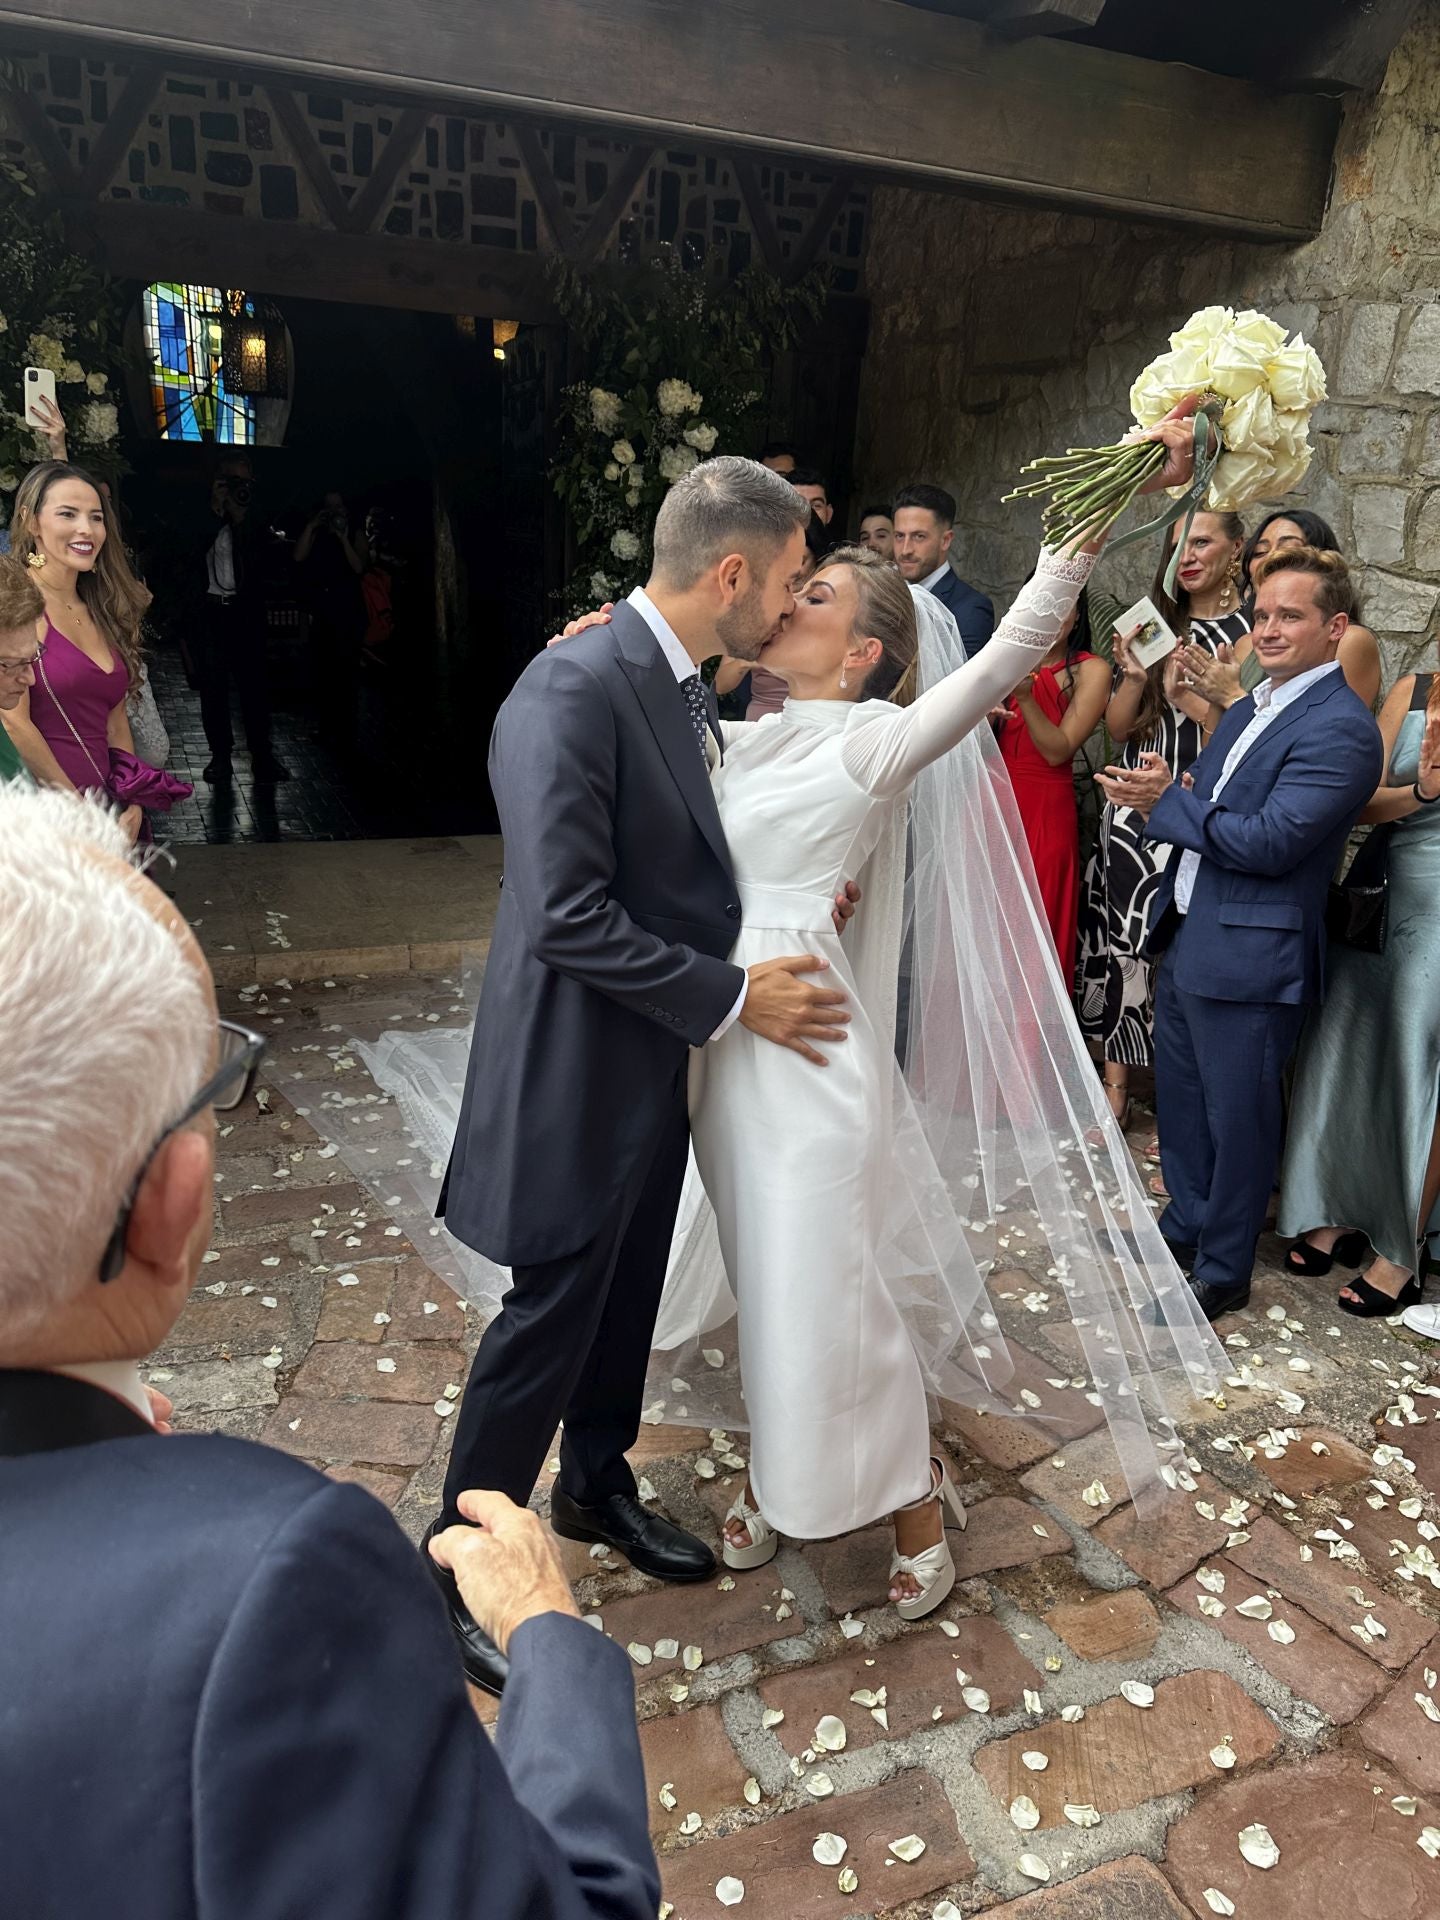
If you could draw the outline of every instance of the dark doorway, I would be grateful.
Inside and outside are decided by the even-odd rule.
[[[494,831],[496,820],[483,765],[494,714],[522,664],[543,640],[550,575],[545,430],[556,352],[548,329],[523,329],[497,358],[490,321],[289,299],[280,304],[294,340],[295,398],[283,446],[250,448],[255,480],[250,512],[263,524],[265,649],[275,752],[291,777],[275,784],[255,781],[235,700],[232,783],[207,783],[201,775],[212,755],[202,727],[195,668],[210,602],[205,558],[220,524],[211,510],[211,479],[222,448],[143,441],[121,493],[129,532],[154,595],[152,679],[172,738],[172,770],[195,783],[195,797],[172,811],[164,830],[175,841],[385,837]],[[343,523],[356,553],[362,528],[369,533],[370,564],[356,576],[334,532]],[[306,559],[297,563],[296,544],[318,511]]]

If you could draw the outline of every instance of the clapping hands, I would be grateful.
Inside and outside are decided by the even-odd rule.
[[[1108,767],[1095,776],[1107,800],[1117,806],[1126,806],[1147,817],[1162,794],[1174,781],[1168,764],[1162,756],[1153,752],[1140,754],[1138,767],[1130,768],[1119,766]],[[1187,773],[1181,782],[1188,788],[1192,783]]]

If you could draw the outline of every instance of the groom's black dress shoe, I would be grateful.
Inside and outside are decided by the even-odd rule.
[[[716,1569],[715,1555],[702,1541],[646,1508],[634,1495],[614,1494],[592,1505],[580,1505],[556,1487],[551,1496],[551,1527],[564,1538],[593,1543],[603,1542],[625,1556],[636,1569],[658,1579],[674,1582],[690,1582],[708,1578]]]
[[[444,1521],[438,1518],[427,1530],[421,1542],[421,1555],[444,1598],[451,1627],[458,1644],[465,1673],[474,1685],[497,1697],[502,1696],[509,1672],[508,1659],[474,1620],[460,1595],[454,1576],[431,1557],[427,1548],[432,1535],[443,1529]]]
[[[1222,1288],[1208,1282],[1198,1281],[1192,1277],[1190,1281],[1191,1289],[1203,1313],[1212,1323],[1226,1314],[1243,1309],[1250,1302],[1251,1290],[1248,1282],[1237,1287]]]

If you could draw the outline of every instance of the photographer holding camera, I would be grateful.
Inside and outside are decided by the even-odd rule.
[[[233,778],[230,688],[232,677],[238,690],[245,734],[256,784],[270,784],[290,777],[271,746],[261,551],[264,529],[253,513],[254,475],[249,456],[236,450],[223,456],[212,479],[210,508],[220,524],[207,550],[205,614],[193,650],[205,733],[211,756],[202,777],[213,786],[228,785]]]

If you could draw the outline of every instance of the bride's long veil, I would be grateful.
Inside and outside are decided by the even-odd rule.
[[[1011,1413],[1066,1441],[1107,1423],[1113,1451],[1086,1451],[1139,1497],[1160,1483],[1164,1454],[1177,1446],[1173,1425],[1216,1381],[1223,1354],[1166,1247],[1077,1026],[1040,900],[1011,785],[989,728],[982,726],[918,778],[907,816],[897,808],[863,874],[864,900],[845,937],[859,995],[876,1030],[898,1033],[890,1212],[875,1257],[906,1318],[937,1412]],[[727,1323],[735,1311],[708,1208],[692,1161],[657,1333],[648,1418],[732,1427],[746,1425]],[[932,595],[917,592],[922,690],[963,663],[957,632]]]

